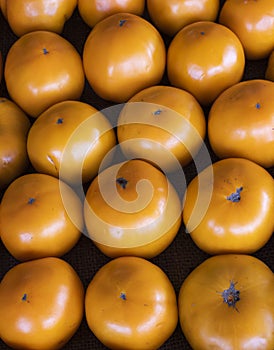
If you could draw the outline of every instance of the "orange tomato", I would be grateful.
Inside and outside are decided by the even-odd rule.
[[[88,325],[91,330],[100,341],[106,346],[111,349],[153,350],[158,348],[171,336],[175,329],[178,321],[178,313],[176,295],[173,286],[165,273],[156,265],[144,259],[136,257],[120,257],[109,262],[100,268],[90,282],[87,289],[85,299],[85,308]]]
[[[134,14],[126,13],[118,13],[109,16],[98,23],[93,28],[85,41],[83,53],[83,63],[86,77],[91,87],[101,98],[114,102],[125,102],[136,93],[146,87],[159,83],[164,73],[166,60],[166,51],[164,41],[156,28],[143,18]]]
[[[274,115],[274,83],[266,80],[258,79],[251,79],[234,85],[223,92],[214,102],[209,113],[208,124],[208,134],[210,144],[214,152],[219,158],[236,157],[240,157],[249,159],[265,167],[269,167],[274,166],[274,135],[273,131]]]
[[[186,90],[193,94],[202,105],[210,105],[222,91],[240,81],[242,78],[245,66],[245,60],[244,51],[241,43],[237,36],[228,28],[215,22],[205,21],[200,21],[188,25],[181,29],[172,40],[167,51],[167,71],[169,80],[172,85]]]
[[[89,104],[79,101],[64,101],[54,105],[49,108],[36,119],[29,131],[27,143],[27,149],[30,161],[35,169],[39,172],[46,173],[60,178],[69,183],[76,185],[82,185],[82,181],[87,182],[97,175],[100,165],[104,158],[116,143],[116,138],[115,133],[110,123],[106,117]]]
[[[193,240],[200,249],[210,254],[235,253],[244,253],[249,254],[254,252],[261,248],[270,238],[274,230],[274,221],[273,217],[274,203],[274,181],[272,176],[263,167],[249,160],[242,158],[228,158],[216,162],[206,168],[197,175],[190,183],[186,191],[183,209],[183,221]]]
[[[90,27],[94,27],[98,22],[107,17],[113,14],[123,12],[131,13],[137,15],[141,16],[143,14],[145,6],[145,0],[100,0],[78,0],[78,7],[79,13],[84,22],[90,26]]]
[[[27,153],[27,136],[30,126],[30,121],[26,114],[12,101],[6,98],[0,98],[0,188],[3,189],[7,187],[12,181],[26,170],[29,164],[29,161]]]
[[[193,270],[183,282],[181,286],[178,299],[179,317],[182,330],[192,349],[197,350],[227,349],[240,350],[246,349],[251,350],[272,350],[274,346],[274,304],[273,300],[274,290],[274,275],[270,268],[262,261],[252,256],[244,255],[225,254],[208,258]]]
[[[219,8],[219,0],[191,0],[193,1],[185,0],[147,0],[147,6],[148,12],[152,22],[161,32],[168,35],[172,37],[181,29],[185,26],[191,23],[204,20],[211,21],[215,21],[217,17]]]
[[[256,1],[252,0],[226,0],[220,12],[219,18],[219,22],[232,30],[239,38],[244,48],[247,59],[254,60],[262,59],[268,57],[274,47],[274,5],[273,1],[265,0]]]
[[[76,332],[83,318],[84,310],[84,289],[81,281],[75,270],[68,263],[61,259],[52,257],[38,259],[18,264],[11,268],[4,276],[0,284],[0,336],[5,343],[10,347],[14,349],[27,350],[43,350],[41,349],[54,350],[61,349],[71,338]]]
[[[159,254],[168,247],[175,237],[181,224],[181,206],[178,194],[166,176],[158,169],[149,163],[142,160],[131,160],[115,164],[102,171],[91,183],[87,191],[84,206],[84,218],[88,235],[99,249],[108,256],[115,257],[126,255],[133,255],[150,258]]]
[[[9,50],[6,59],[4,70],[4,74],[8,92],[12,99],[28,114],[33,117],[36,117],[46,109],[55,103],[69,99],[79,99],[84,88],[84,84],[85,80],[81,57],[71,43],[59,35],[55,33],[47,31],[36,31],[24,35],[15,41]]]
[[[149,161],[156,165],[165,171],[173,171],[181,165],[183,166],[189,163],[195,156],[198,152],[204,140],[206,129],[206,123],[204,113],[197,100],[189,93],[181,89],[169,86],[158,85],[152,87],[146,88],[135,95],[126,103],[121,112],[118,119],[117,135],[120,146],[127,158],[141,158]]]
[[[270,80],[274,82],[274,50],[273,50],[270,55],[268,59],[267,65],[265,73],[265,79],[266,79]]]
[[[19,37],[25,34],[33,31],[42,30],[52,31],[61,34],[65,23],[72,15],[77,5],[77,0],[55,0],[54,2],[46,0],[14,0],[11,2],[7,0],[2,0],[7,20],[12,31]]]
[[[18,260],[23,261],[51,256],[62,256],[74,247],[78,241],[83,230],[83,226],[82,203],[75,193],[68,185],[49,175],[35,173],[33,174],[27,174],[19,177],[11,183],[4,193],[1,204],[0,211],[0,217],[1,225],[0,229],[2,241],[9,252],[13,256]],[[68,213],[64,204],[64,201],[70,205],[70,212]]]

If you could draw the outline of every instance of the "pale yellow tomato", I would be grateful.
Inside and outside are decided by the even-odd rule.
[[[168,49],[167,56],[167,71],[169,80],[171,85],[185,89],[192,93],[202,105],[208,105],[212,103],[222,91],[240,81],[243,76],[245,65],[245,60],[244,51],[241,43],[237,36],[231,30],[224,26],[214,22],[206,21],[199,21],[186,26],[178,32],[172,40]]]
[[[201,107],[197,101],[191,94],[184,90],[169,86],[157,85],[145,89],[136,94],[125,104],[119,116],[118,121],[117,135],[120,146],[127,158],[141,158],[149,161],[156,165],[165,171],[173,171],[189,163],[195,156],[199,150],[204,140],[206,129],[206,123],[204,113]]]
[[[118,13],[109,16],[98,23],[93,28],[85,41],[83,53],[83,63],[86,77],[91,87],[101,98],[114,102],[125,102],[136,93],[145,88],[159,83],[164,73],[166,60],[166,51],[164,42],[161,36],[154,26],[142,17],[128,13]]]
[[[82,63],[81,56],[69,41],[55,33],[47,31],[35,31],[24,35],[15,41],[9,50],[5,61],[4,74],[8,92],[14,102],[15,102],[28,114],[33,117],[36,117],[46,109],[55,103],[69,99],[79,99],[84,88],[85,78]]]

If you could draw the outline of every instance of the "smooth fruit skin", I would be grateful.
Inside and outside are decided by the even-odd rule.
[[[119,103],[125,102],[139,91],[145,88],[159,83],[165,71],[166,57],[166,50],[164,42],[160,34],[153,25],[140,16],[128,13],[118,13],[109,16],[95,25],[88,36],[85,43],[83,53],[83,63],[86,77],[91,87],[97,95],[106,100]]]
[[[183,208],[183,221],[193,240],[200,249],[210,254],[241,253],[251,254],[255,252],[265,245],[270,238],[274,230],[274,221],[273,217],[274,203],[274,181],[271,175],[261,166],[251,161],[244,158],[227,158],[216,162],[206,168],[190,182],[186,191]]]
[[[176,296],[174,289],[170,281],[166,275],[159,267],[144,259],[135,257],[120,257],[112,260],[100,268],[92,279],[86,291],[85,304],[86,317],[90,329],[101,342],[110,349],[129,350],[154,350],[159,348],[172,334],[176,327],[178,320],[178,314]]]
[[[168,78],[171,85],[184,89],[193,94],[202,105],[210,105],[222,91],[240,81],[244,73],[245,61],[244,51],[241,43],[237,36],[228,28],[215,22],[205,21],[199,21],[186,26],[178,32],[172,40],[168,48],[167,55],[167,68]]]
[[[253,256],[245,255],[226,254],[208,258],[193,270],[183,282],[181,286],[178,298],[179,319],[182,330],[193,350],[210,350],[214,349],[227,350],[272,350],[274,346],[274,304],[273,300],[274,288],[274,275],[270,268],[262,261]],[[229,288],[231,282],[235,282],[235,287],[239,292],[239,299],[234,307],[225,303],[222,295],[223,291]]]
[[[274,120],[274,83],[267,80],[257,79],[244,81],[234,85],[223,92],[214,102],[209,112],[208,125],[208,135],[210,144],[214,152],[219,158],[236,157],[246,158],[255,162],[264,167],[268,168],[274,166],[274,134],[273,130]]]
[[[265,0],[260,0],[256,1],[252,0],[226,0],[220,12],[219,18],[219,22],[229,28],[238,36],[244,47],[246,58],[250,60],[259,60],[268,57],[274,47],[274,5],[273,1]]]
[[[267,66],[265,73],[265,79],[267,79],[274,82],[274,48],[270,55],[268,59]]]
[[[54,350],[61,349],[71,338],[77,330],[83,318],[84,312],[84,289],[81,280],[71,265],[61,259],[52,257],[48,257],[17,264],[8,271],[3,278],[0,284],[0,336],[7,345],[12,348],[22,350]]]
[[[58,102],[70,99],[76,100],[80,98],[84,88],[85,78],[82,63],[81,56],[68,40],[55,33],[47,31],[34,31],[26,34],[16,40],[9,50],[6,59],[4,70],[4,74],[8,92],[14,102],[16,102],[26,113],[35,118],[52,105]]]
[[[82,203],[74,191],[66,184],[51,176],[37,173],[23,175],[19,177],[11,183],[4,193],[1,203],[0,212],[0,219],[1,223],[0,230],[0,235],[3,243],[12,256],[18,260],[23,261],[51,256],[62,256],[74,247],[78,241],[83,230],[83,226]],[[64,201],[70,205],[70,212],[67,211],[65,206]]]

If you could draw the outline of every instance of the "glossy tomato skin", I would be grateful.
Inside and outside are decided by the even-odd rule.
[[[219,7],[219,0],[195,0],[191,1],[185,0],[147,0],[147,7],[149,15],[152,21],[159,31],[172,37],[181,29],[185,26],[191,23],[198,21],[215,21],[217,18]]]
[[[169,338],[175,329],[178,321],[178,314],[176,296],[174,289],[170,281],[166,275],[159,267],[144,259],[135,257],[122,257],[114,259],[106,264],[98,270],[88,286],[85,299],[85,306],[87,321],[91,330],[100,341],[106,346],[111,349],[115,349],[150,350],[157,349]]]
[[[1,310],[0,321],[0,336],[5,343],[12,348],[23,350],[54,350],[61,349],[71,338],[77,330],[83,318],[84,310],[84,289],[81,281],[75,270],[66,262],[59,258],[50,257],[17,264],[8,271],[3,278],[0,284],[0,306]]]
[[[123,12],[130,13],[141,16],[143,14],[145,6],[145,0],[107,0],[103,1],[97,0],[78,0],[78,7],[79,13],[84,22],[90,26],[90,27],[94,27],[98,22],[111,15],[117,13]]]
[[[13,256],[18,260],[23,261],[51,256],[62,256],[74,247],[80,238],[83,228],[82,203],[74,191],[67,185],[54,177],[44,174],[35,173],[23,175],[19,177],[11,183],[4,193],[1,204],[0,211],[0,217],[1,225],[0,229],[2,242],[10,253]],[[70,203],[71,210],[68,214],[63,200]]]
[[[257,1],[251,0],[227,0],[222,7],[219,18],[219,22],[232,30],[240,39],[244,48],[247,59],[254,60],[262,59],[268,57],[274,47],[274,5],[272,1],[264,0]]]
[[[77,5],[77,0],[58,0],[53,2],[46,0],[38,0],[34,1],[30,0],[14,0],[11,2],[6,0],[4,6],[7,20],[13,32],[19,37],[25,34],[33,31],[42,30],[52,31],[61,35],[65,23],[72,15]]]
[[[181,206],[179,197],[175,189],[166,176],[158,169],[146,161],[135,159],[112,165],[101,172],[91,183],[87,191],[84,206],[84,217],[88,235],[99,249],[106,255],[112,257],[131,255],[149,258],[156,256],[166,249],[174,239],[180,227],[181,221]]]
[[[206,168],[190,182],[186,191],[183,209],[183,220],[192,238],[199,248],[210,254],[235,253],[244,253],[249,254],[254,252],[261,248],[270,238],[274,230],[274,221],[273,217],[274,201],[274,182],[272,176],[261,166],[249,160],[242,158],[228,158],[216,162]],[[198,198],[197,206],[194,208],[197,198]]]
[[[55,103],[69,99],[79,99],[84,88],[84,84],[85,80],[81,57],[75,48],[66,39],[55,33],[47,31],[37,31],[28,33],[17,39],[11,47],[7,55],[4,70],[4,74],[7,87],[10,96],[26,113],[35,118],[41,113]]]
[[[206,124],[204,113],[199,103],[191,94],[184,90],[169,86],[160,85],[156,85],[145,89],[136,94],[127,102],[119,115],[117,133],[120,146],[123,152],[128,159],[139,158],[144,159],[155,164],[161,169],[168,172],[178,170],[180,166],[187,165],[195,156],[198,152],[205,138]]]
[[[172,40],[168,48],[167,55],[167,71],[169,80],[172,85],[186,90],[193,94],[202,105],[210,105],[222,91],[238,82],[242,79],[245,65],[245,60],[244,51],[241,43],[237,36],[228,28],[215,22],[205,21],[199,21],[186,26],[178,32]]]
[[[274,166],[274,135],[273,131],[274,113],[274,83],[266,80],[256,79],[250,80],[238,83],[224,91],[215,101],[210,109],[208,123],[208,134],[210,143],[213,150],[219,158],[236,157],[240,157],[249,159],[267,168]]]
[[[118,13],[109,16],[97,24],[91,31],[85,42],[83,53],[83,63],[86,76],[89,83],[93,90],[102,98],[114,102],[125,102],[136,93],[146,87],[154,85],[159,83],[164,73],[166,60],[166,51],[164,42],[160,34],[153,25],[140,16],[128,13]]]
[[[265,73],[265,79],[267,79],[274,82],[274,50],[273,50],[268,58],[267,67]]]
[[[274,285],[273,271],[262,261],[250,255],[227,254],[210,257],[194,269],[183,282],[179,292],[178,301],[180,324],[185,335],[193,350],[205,350],[218,349],[241,350],[245,349],[252,350],[272,350],[274,346],[274,305],[273,301]],[[235,289],[239,291],[238,300],[234,306],[229,306],[224,300],[222,293],[230,287],[231,282],[235,283]]]
[[[0,188],[5,189],[16,177],[21,175],[26,170],[29,165],[29,161],[27,153],[27,135],[31,125],[28,116],[12,101],[6,98],[0,98]]]

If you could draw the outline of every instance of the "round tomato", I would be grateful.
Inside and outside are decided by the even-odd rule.
[[[4,0],[5,12],[9,25],[13,32],[19,37],[30,32],[40,30],[52,31],[61,34],[65,23],[72,15],[77,5],[77,0],[55,0],[54,2],[46,0],[14,0],[11,2],[7,0]]]
[[[248,255],[226,254],[208,258],[193,270],[183,282],[181,286],[178,298],[179,317],[182,330],[192,349],[197,350],[227,349],[270,350],[274,349],[274,275],[270,268],[263,262],[257,258]]]
[[[30,121],[26,114],[13,102],[6,98],[0,98],[0,188],[6,188],[12,181],[26,170],[29,164],[27,152],[27,136],[30,126]]]
[[[106,117],[89,104],[79,101],[64,101],[54,105],[49,108],[37,118],[31,127],[28,135],[27,148],[29,158],[34,168],[39,172],[46,173],[58,177],[71,184],[82,185],[82,181],[87,182],[97,175],[101,163],[103,159],[116,143],[116,138],[115,133],[110,123]]]
[[[58,34],[47,31],[36,31],[24,35],[14,42],[7,55],[4,70],[4,74],[9,95],[26,113],[35,118],[46,109],[55,103],[69,99],[79,99],[84,88],[85,79],[81,57],[72,44]]]
[[[156,265],[144,259],[136,257],[120,257],[109,262],[100,268],[95,275],[88,286],[85,298],[85,308],[88,325],[91,330],[100,341],[106,346],[111,349],[153,350],[159,348],[172,334],[176,327],[178,320],[178,313],[176,295],[173,286],[165,273]]]
[[[164,73],[166,60],[166,51],[164,41],[156,28],[143,18],[134,14],[126,13],[118,13],[107,17],[101,21],[92,29],[85,42],[83,53],[83,61],[85,73],[88,81],[91,87],[101,98],[115,102],[125,102],[136,93],[146,87],[159,83]]]
[[[179,197],[173,186],[161,171],[149,163],[142,160],[131,160],[115,164],[102,171],[92,182],[87,190],[84,208],[84,217],[88,234],[98,248],[107,256],[114,257],[125,255],[134,255],[149,258],[159,254],[168,247],[178,232],[181,222],[181,206]]]
[[[188,92],[174,87],[159,85],[144,89],[135,95],[126,103],[119,116],[117,132],[119,144],[124,154],[129,158],[142,158],[151,162],[165,171],[173,171],[181,165],[183,166],[189,163],[195,156],[199,150],[204,140],[206,129],[206,123],[204,113],[197,100]]]
[[[103,0],[105,1],[97,0],[78,0],[78,7],[79,13],[84,22],[90,26],[90,27],[94,27],[98,22],[111,15],[117,13],[125,12],[130,13],[141,16],[143,14],[145,6],[145,0]]]
[[[185,0],[147,0],[147,7],[149,15],[151,19],[154,24],[161,32],[170,36],[174,36],[177,32],[185,26],[191,23],[204,20],[211,21],[215,21],[217,17],[219,8],[219,0],[191,0],[193,1]]]
[[[270,55],[268,59],[265,75],[265,78],[274,82],[274,50],[273,50]]]
[[[190,235],[199,248],[210,254],[235,253],[253,253],[262,247],[270,238],[274,230],[274,220],[273,216],[274,206],[274,181],[272,177],[263,167],[249,160],[242,158],[228,158],[216,162],[206,168],[197,175],[189,184],[185,195],[183,211],[183,220]]]
[[[211,146],[218,158],[237,157],[241,157],[249,159],[265,167],[269,167],[274,166],[274,134],[273,130],[274,120],[274,83],[266,80],[251,79],[234,85],[223,92],[215,101],[210,109],[208,123],[208,135]]]
[[[73,268],[68,263],[61,259],[52,257],[38,259],[18,264],[11,268],[5,275],[0,284],[0,337],[11,348],[22,350],[36,350],[40,349],[55,350],[60,349],[67,343],[77,330],[83,318],[84,310],[84,289],[81,280]]]
[[[257,60],[265,58],[270,54],[274,47],[274,5],[273,1],[265,0],[256,1],[252,0],[226,0],[220,12],[219,18],[219,22],[232,30],[239,38],[244,48],[247,59],[253,60]]]
[[[9,252],[17,259],[22,261],[50,256],[61,256],[68,252],[79,240],[83,227],[82,203],[75,193],[68,185],[49,175],[35,173],[33,174],[27,174],[19,177],[11,183],[4,193],[1,204],[0,211],[0,217],[1,225],[0,229],[2,241]],[[68,213],[64,204],[64,201],[70,205],[70,212]]]
[[[237,36],[228,28],[215,22],[205,21],[199,21],[186,26],[177,33],[170,43],[167,53],[167,71],[169,80],[172,85],[185,89],[192,93],[202,105],[208,105],[212,103],[222,91],[240,81],[243,75],[245,66],[245,60],[244,51],[241,43]]]

